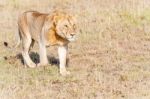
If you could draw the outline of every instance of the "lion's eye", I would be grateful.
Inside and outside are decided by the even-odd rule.
[[[68,28],[68,25],[65,25],[66,28]]]
[[[76,29],[76,25],[74,23],[73,28]]]

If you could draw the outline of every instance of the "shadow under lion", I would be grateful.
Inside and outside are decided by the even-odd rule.
[[[15,62],[15,60],[19,60],[21,63],[22,64],[25,66],[25,64],[21,53],[20,53],[18,54],[17,54],[13,56],[4,56],[4,60],[9,61],[9,64],[14,64],[11,62]],[[58,67],[59,69],[59,63],[60,63],[58,58],[56,58],[53,56],[47,56],[49,64],[47,65],[53,65]],[[36,52],[29,52],[30,57],[32,61],[36,64],[40,63],[40,57],[38,53]],[[66,66],[68,67],[69,59],[67,58],[66,62]]]

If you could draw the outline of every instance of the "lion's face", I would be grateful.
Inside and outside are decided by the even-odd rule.
[[[65,15],[61,15],[63,16],[59,16],[55,17],[58,18],[54,20],[57,20],[56,25],[56,31],[58,35],[68,40],[69,41],[74,41],[76,37],[76,20],[73,16]]]

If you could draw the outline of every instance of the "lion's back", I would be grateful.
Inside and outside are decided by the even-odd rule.
[[[32,38],[36,40],[37,38],[38,40],[38,33],[39,35],[41,31],[46,17],[47,15],[47,14],[36,12],[38,11],[27,11],[25,12],[19,16],[18,23],[19,30],[20,29],[24,31],[26,31],[26,33],[31,33],[29,34],[33,37]]]

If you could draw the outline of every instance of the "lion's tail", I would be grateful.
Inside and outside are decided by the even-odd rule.
[[[11,50],[15,50],[15,48],[16,48],[20,45],[21,41],[21,37],[19,29],[18,32],[17,32],[15,37],[16,43],[15,45],[11,46],[9,46],[8,42],[4,42],[4,46],[10,49]]]
[[[12,47],[15,48],[16,48],[20,45],[21,41],[21,37],[19,29],[18,32],[16,34],[16,39],[17,43]]]

